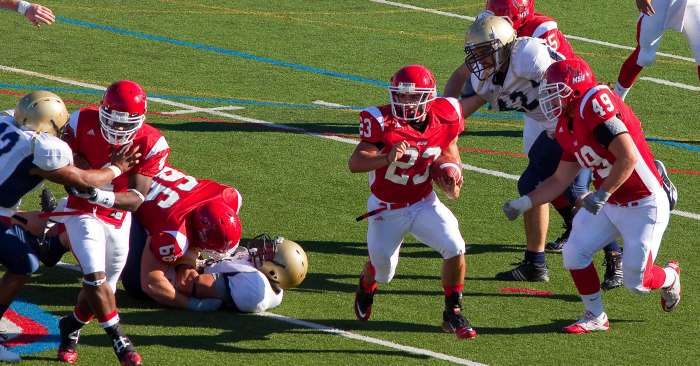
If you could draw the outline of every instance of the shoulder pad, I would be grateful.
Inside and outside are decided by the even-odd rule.
[[[373,143],[381,141],[386,125],[386,118],[380,107],[370,107],[361,111],[359,115],[359,135],[362,140]]]
[[[73,153],[67,143],[55,137],[45,133],[41,133],[39,134],[35,134],[33,140],[33,164],[45,171],[51,171],[73,164]]]
[[[607,86],[599,85],[588,90],[581,99],[578,112],[581,119],[591,126],[591,127],[604,122],[616,116],[618,112],[618,108],[616,104],[616,98],[612,91]]]
[[[538,38],[526,37],[517,38],[512,48],[511,61],[511,68],[515,75],[522,78],[538,81],[542,80],[545,72],[550,65],[559,59],[560,55],[546,45],[544,40]]]
[[[458,99],[449,97],[441,97],[434,100],[431,107],[431,111],[436,115],[440,117],[443,124],[447,124],[460,123],[461,120],[463,120],[463,114],[461,105]]]

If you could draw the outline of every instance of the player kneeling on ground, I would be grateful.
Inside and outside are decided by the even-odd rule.
[[[645,294],[654,289],[661,289],[661,308],[670,313],[681,300],[680,268],[677,262],[669,261],[664,268],[654,264],[670,214],[669,209],[672,199],[670,181],[658,170],[642,130],[640,122],[628,106],[606,86],[598,85],[590,68],[583,60],[573,59],[553,63],[547,70],[540,88],[540,106],[549,119],[557,120],[556,137],[564,152],[554,175],[548,178],[529,194],[508,202],[503,207],[506,216],[512,220],[532,207],[552,200],[570,184],[581,166],[592,168],[594,185],[598,191],[583,197],[583,209],[576,214],[570,239],[563,249],[564,268],[569,269],[585,307],[582,319],[563,329],[568,333],[585,333],[608,330],[609,322],[603,307],[598,275],[592,261],[593,255],[615,237],[622,236],[624,241],[623,264],[624,286],[635,293]]]
[[[357,219],[368,218],[367,240],[369,259],[361,273],[353,310],[359,320],[366,321],[370,318],[377,282],[388,283],[394,276],[398,262],[399,252],[404,236],[409,233],[438,252],[443,258],[442,281],[445,297],[445,308],[443,314],[443,330],[456,334],[458,338],[475,338],[476,332],[462,314],[461,302],[465,271],[465,242],[461,235],[456,217],[437,197],[431,183],[435,177],[430,174],[431,165],[442,156],[460,168],[461,164],[457,143],[458,136],[465,129],[462,108],[456,98],[436,98],[436,82],[431,71],[420,65],[410,65],[402,68],[393,75],[390,86],[391,104],[363,110],[360,114],[360,142],[347,163],[352,173],[368,173],[371,194],[368,200],[368,212]],[[462,184],[461,175],[449,174],[440,175],[439,184],[449,197],[458,198]]]

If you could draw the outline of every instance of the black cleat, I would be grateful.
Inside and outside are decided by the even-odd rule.
[[[51,212],[55,210],[57,206],[57,202],[51,190],[45,187],[40,194],[40,206],[42,212]]]
[[[554,252],[560,252],[562,251],[564,246],[568,240],[571,230],[570,226],[568,229],[567,227],[563,234],[553,241],[546,244],[545,248],[547,251]]]
[[[354,311],[356,316],[358,320],[363,321],[368,321],[371,315],[374,294],[376,293],[376,289],[370,293],[367,293],[363,291],[361,286],[358,286],[355,296],[354,305]]]
[[[619,287],[623,285],[622,255],[622,254],[618,252],[612,251],[614,252],[606,252],[604,261],[605,271],[604,279],[601,284],[601,288],[604,290],[610,290]]]
[[[120,336],[117,338],[113,339],[113,347],[114,351],[118,358],[122,366],[135,366],[142,365],[142,359],[139,353],[137,352],[129,338],[125,336]]]
[[[509,271],[501,272],[496,274],[495,279],[503,281],[519,281],[542,282],[549,282],[549,276],[546,264],[538,265],[528,261],[524,260],[516,267]]]
[[[57,359],[62,362],[74,364],[77,360],[78,356],[77,350],[76,350],[80,335],[80,329],[70,332],[67,328],[68,317],[63,317],[59,320],[60,342],[57,354]]]
[[[455,334],[458,339],[471,339],[477,337],[477,332],[472,328],[470,322],[461,313],[461,307],[458,305],[451,308],[446,308],[443,312],[443,318],[442,329],[446,332]]]

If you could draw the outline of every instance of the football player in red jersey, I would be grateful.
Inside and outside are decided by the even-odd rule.
[[[186,297],[176,291],[165,275],[169,267],[182,265],[194,268],[193,258],[184,254],[202,251],[210,257],[222,257],[236,249],[241,238],[242,230],[238,213],[242,204],[242,197],[235,188],[210,180],[198,179],[187,175],[169,166],[165,166],[154,178],[144,202],[136,213],[137,220],[150,236],[147,241],[131,240],[131,250],[143,253],[127,260],[127,272],[122,280],[126,288],[133,288],[162,304],[174,307],[196,310],[215,310],[218,305],[193,297]]]
[[[465,127],[460,104],[455,98],[436,98],[436,83],[431,71],[420,65],[410,65],[402,68],[393,75],[390,86],[390,104],[361,111],[359,132],[361,140],[347,163],[352,173],[368,173],[371,194],[368,200],[368,212],[357,219],[368,218],[367,238],[369,258],[361,275],[355,299],[354,309],[358,320],[369,320],[377,282],[387,283],[393,278],[404,236],[409,233],[441,254],[443,258],[442,280],[445,296],[445,309],[443,313],[443,330],[456,334],[460,338],[474,338],[476,332],[462,314],[461,300],[465,270],[465,243],[460,233],[456,217],[437,197],[433,190],[430,169],[431,163],[443,154],[452,161],[461,162],[456,140]],[[450,197],[458,198],[461,182],[448,177],[440,185]]]
[[[99,107],[82,108],[71,115],[65,138],[76,156],[81,158],[89,167],[98,168],[107,163],[111,154],[128,146],[138,146],[143,157],[139,164],[114,179],[111,184],[87,192],[69,189],[72,194],[67,200],[66,211],[73,211],[75,215],[65,216],[63,220],[73,253],[80,265],[84,275],[83,286],[73,313],[62,318],[59,323],[61,342],[58,352],[59,361],[74,363],[77,359],[76,348],[80,329],[95,316],[111,339],[114,350],[123,365],[141,365],[141,358],[130,341],[120,328],[115,298],[116,285],[127,258],[131,211],[136,211],[145,199],[153,177],[165,164],[170,150],[164,137],[154,127],[144,124],[146,109],[146,94],[141,86],[132,81],[120,80],[107,87]]]
[[[615,88],[615,92],[624,100],[629,91],[644,67],[652,65],[655,60],[657,51],[661,43],[662,38],[667,29],[672,29],[683,33],[687,39],[696,62],[698,77],[700,79],[700,1],[694,0],[637,0],[636,4],[641,13],[638,19],[636,33],[637,46],[621,67]]]
[[[597,272],[591,261],[594,254],[614,237],[622,236],[626,247],[623,256],[624,285],[634,293],[645,294],[654,289],[661,289],[661,306],[664,311],[672,311],[678,305],[681,295],[680,268],[677,262],[669,261],[664,268],[654,264],[669,217],[669,192],[664,178],[655,165],[653,156],[643,133],[640,122],[628,106],[606,86],[597,84],[589,66],[581,58],[556,62],[547,69],[540,91],[540,107],[549,118],[558,119],[556,137],[564,152],[556,172],[529,194],[508,202],[502,207],[507,217],[512,220],[533,206],[552,200],[570,184],[581,165],[592,169],[596,191],[583,198],[583,209],[575,216],[571,236],[563,251],[564,267],[569,269],[585,307],[583,317],[563,330],[568,333],[588,333],[594,331],[606,331],[609,327],[608,318],[603,308]]]

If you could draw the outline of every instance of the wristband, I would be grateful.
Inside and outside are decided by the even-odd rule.
[[[115,178],[119,177],[122,173],[121,169],[118,167],[114,165],[111,165],[106,168],[110,170],[114,173],[114,178]]]
[[[24,15],[25,15],[27,11],[31,6],[32,4],[26,1],[23,0],[18,2],[16,11],[21,14]]]
[[[115,203],[115,193],[111,191],[107,191],[96,189],[95,194],[89,201],[92,203],[108,208],[112,208]]]
[[[135,194],[140,199],[141,203],[145,202],[145,198],[143,194],[139,191],[135,189],[129,189],[129,191]]]

